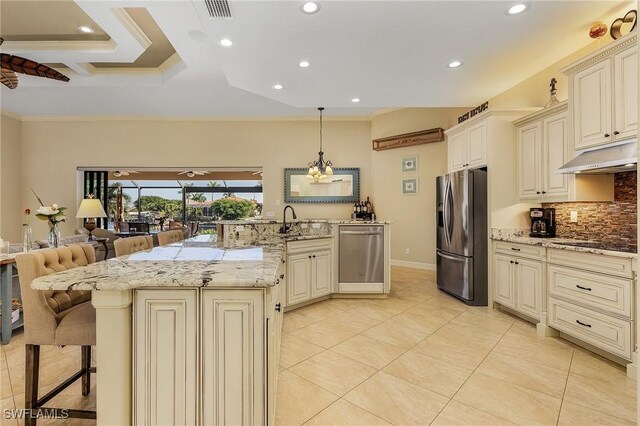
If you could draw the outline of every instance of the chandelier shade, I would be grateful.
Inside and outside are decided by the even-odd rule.
[[[332,165],[332,161],[324,159],[324,154],[322,146],[323,140],[323,123],[322,119],[323,115],[324,107],[319,107],[318,110],[320,114],[320,148],[318,154],[318,160],[314,161],[308,163],[309,170],[308,171],[307,178],[316,181],[316,182],[327,177],[327,175],[333,175]]]

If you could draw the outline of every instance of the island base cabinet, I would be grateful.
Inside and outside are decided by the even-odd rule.
[[[198,354],[197,335],[197,290],[142,290],[135,293],[134,310],[134,406],[134,424],[139,425],[154,425],[165,424],[184,425],[197,423],[197,358]]]
[[[202,290],[202,403],[202,425],[256,425],[265,423],[264,373],[265,363],[264,356],[263,293],[259,291],[246,291]]]

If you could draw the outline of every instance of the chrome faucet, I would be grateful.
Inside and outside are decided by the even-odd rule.
[[[282,235],[288,233],[290,226],[287,225],[286,220],[286,213],[287,209],[291,209],[293,216],[293,220],[297,219],[297,217],[295,211],[293,207],[289,205],[284,206],[283,215],[283,222],[281,227],[279,231]]]

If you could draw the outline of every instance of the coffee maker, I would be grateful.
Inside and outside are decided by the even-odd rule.
[[[530,237],[543,238],[554,238],[556,234],[555,208],[531,208],[530,211],[531,226],[530,231]]]

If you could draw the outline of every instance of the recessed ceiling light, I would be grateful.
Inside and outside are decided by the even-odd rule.
[[[224,38],[219,41],[219,44],[224,47],[229,47],[233,45],[233,43],[230,39],[226,38]]]
[[[357,103],[360,102],[360,99],[358,98],[354,98],[351,100],[353,103]]]
[[[275,84],[271,87],[276,90],[280,90],[284,88],[285,87],[281,84]]]
[[[84,33],[89,34],[93,33],[94,31],[92,28],[86,25],[82,25],[78,27],[79,30]]]
[[[317,13],[320,9],[320,7],[316,2],[310,1],[306,2],[302,5],[302,11],[307,14],[312,14]]]
[[[449,68],[456,68],[461,66],[463,62],[455,60],[457,61],[453,61],[450,63],[448,65]]]
[[[302,68],[306,68],[310,66],[310,63],[307,61],[304,60],[299,62],[299,67]]]
[[[523,12],[527,10],[528,9],[528,5],[524,3],[519,3],[512,6],[508,9],[508,14],[511,15],[515,15]]]

